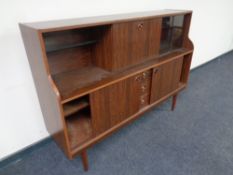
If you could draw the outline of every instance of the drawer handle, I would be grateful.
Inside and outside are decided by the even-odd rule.
[[[142,92],[145,92],[146,88],[146,86],[144,85],[141,86]]]
[[[147,73],[145,72],[143,72],[142,77],[143,75],[143,79],[145,79],[147,77]]]
[[[139,23],[138,25],[138,29],[141,30],[143,29],[143,23]]]
[[[137,81],[141,81],[141,77],[140,76],[136,76],[135,79]]]
[[[145,102],[145,100],[143,99],[141,99],[141,104],[144,104]]]

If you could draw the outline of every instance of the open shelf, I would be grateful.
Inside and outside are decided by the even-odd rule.
[[[86,46],[89,45],[94,44],[98,41],[96,40],[90,40],[92,41],[87,41],[79,43],[72,44],[68,45],[54,46],[50,46],[46,51],[48,52],[46,53],[58,51],[71,48],[80,47]]]
[[[77,29],[61,31],[57,31],[45,33],[44,32],[43,36],[45,43],[45,48],[47,53],[50,52],[57,51],[70,48],[79,47],[80,47],[96,43],[99,39],[100,35],[100,31],[101,31],[106,27],[102,26],[97,26],[99,27],[89,27],[81,29]]]
[[[63,99],[69,98],[71,96],[79,89],[84,88],[97,82],[102,80],[110,75],[110,73],[100,68],[93,66],[87,66],[89,67],[85,67],[75,70],[58,74],[53,76],[55,83],[56,83],[59,90]]]
[[[82,97],[78,99],[74,100],[64,104],[63,106],[64,112],[64,116],[67,117],[85,108],[89,106],[89,102],[87,96],[83,96],[85,97]]]
[[[66,122],[68,130],[68,134],[70,142],[71,148],[72,150],[91,138],[92,138],[92,130],[91,119],[88,111],[84,110],[81,111],[83,112],[79,112],[67,118],[66,117]]]

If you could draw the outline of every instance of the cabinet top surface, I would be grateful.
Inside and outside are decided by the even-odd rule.
[[[140,12],[132,13],[118,14],[102,16],[86,17],[79,18],[73,19],[55,20],[39,22],[27,23],[25,23],[21,24],[42,32],[46,32],[63,30],[70,29],[86,27],[93,26],[101,25],[105,25],[118,22],[122,22],[132,20],[137,20],[156,17],[185,14],[192,13],[192,11],[190,10],[159,10],[155,11]]]

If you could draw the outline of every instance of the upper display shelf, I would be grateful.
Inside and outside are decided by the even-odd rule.
[[[133,13],[119,14],[104,16],[86,17],[82,18],[70,19],[58,20],[39,22],[27,23],[23,23],[23,25],[25,25],[36,30],[40,30],[42,32],[60,31],[61,30],[78,28],[87,27],[93,26],[110,24],[120,22],[128,21],[132,20],[147,19],[157,17],[162,17],[189,14],[193,12],[190,10],[158,10],[160,11],[155,11],[141,12]]]

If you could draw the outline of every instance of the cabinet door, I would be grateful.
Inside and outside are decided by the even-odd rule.
[[[152,19],[149,21],[148,34],[148,57],[154,57],[158,55],[159,55],[160,46],[161,34],[162,22],[162,18],[155,18],[157,19]]]
[[[160,44],[161,24],[161,18],[156,18],[156,19],[127,22],[114,24],[112,27],[113,47],[113,61],[112,70],[115,70],[124,67],[130,66],[141,62],[153,56],[158,55],[159,51]]]
[[[131,23],[130,37],[130,43],[129,43],[131,47],[130,46],[129,56],[133,63],[139,63],[139,62],[147,57],[148,47],[148,31],[149,21],[147,20],[143,20],[145,21],[136,21]]]
[[[181,57],[157,67],[156,66],[153,70],[152,76],[152,80],[151,95],[150,102],[153,103],[170,93],[179,87],[179,84],[181,76],[182,65],[183,61],[183,57]]]
[[[137,96],[138,92],[137,88],[134,88],[134,83],[137,82],[133,78],[129,78],[129,79],[124,80],[96,91],[90,94],[91,108],[92,116],[92,120],[94,132],[97,135],[111,128],[112,127],[125,119],[135,113],[139,110],[139,105]]]
[[[114,59],[113,70],[131,65],[138,63],[141,59],[145,58],[147,54],[147,44],[148,36],[147,38],[148,25],[148,21],[136,21],[134,22],[126,22],[122,23],[114,24],[112,29],[113,31],[113,57]]]

